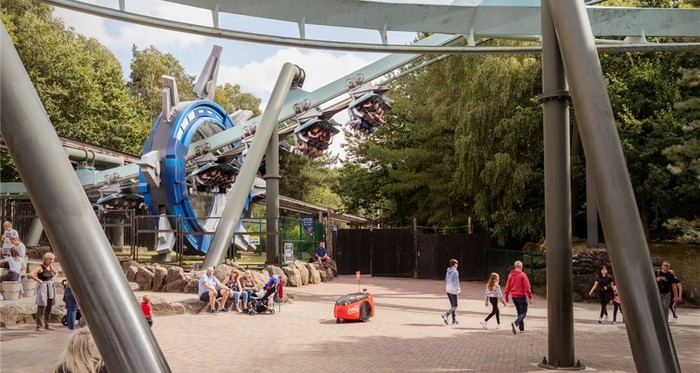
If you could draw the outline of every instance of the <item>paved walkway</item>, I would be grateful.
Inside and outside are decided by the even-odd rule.
[[[536,364],[547,354],[546,299],[537,296],[526,318],[527,333],[514,336],[508,326],[514,318],[515,307],[501,308],[504,330],[496,330],[494,321],[484,331],[478,323],[489,312],[482,299],[484,285],[480,283],[462,283],[463,294],[459,297],[458,326],[445,326],[440,316],[449,306],[442,281],[363,277],[361,286],[375,295],[376,316],[366,323],[350,322],[336,324],[333,314],[333,305],[338,296],[359,290],[354,276],[342,276],[331,282],[286,290],[294,295],[293,303],[283,305],[281,314],[251,316],[237,313],[210,315],[204,314],[155,317],[153,331],[173,372],[205,371],[210,372],[244,371],[305,372],[513,372],[541,371]],[[635,368],[624,324],[597,324],[598,305],[576,303],[574,311],[575,322],[576,356],[590,371],[635,372]],[[0,372],[49,372],[71,332],[63,328],[53,332],[35,332],[31,324],[0,330]],[[682,308],[678,322],[670,327],[683,372],[700,372],[700,310]],[[194,296],[186,294],[155,294],[173,301]]]

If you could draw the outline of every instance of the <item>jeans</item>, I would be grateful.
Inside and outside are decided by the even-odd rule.
[[[75,327],[77,311],[78,309],[77,304],[74,305],[76,306],[67,308],[66,321],[67,319],[67,327],[72,331]]]
[[[528,302],[526,297],[519,298],[514,298],[512,299],[517,311],[517,317],[514,323],[518,326],[520,331],[524,331],[524,319],[526,315],[528,307]]]
[[[448,297],[450,301],[451,307],[445,314],[446,316],[452,315],[453,322],[456,318],[456,314],[455,312],[458,306],[458,296],[455,294],[447,293]]]
[[[248,293],[247,291],[237,292],[239,291],[234,291],[232,296],[233,296],[234,301],[234,305],[237,305],[240,299],[241,300],[245,303],[249,302],[248,301]]]

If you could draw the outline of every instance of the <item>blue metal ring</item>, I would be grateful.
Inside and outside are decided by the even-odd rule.
[[[200,100],[192,102],[178,113],[177,117],[173,120],[168,141],[156,141],[157,129],[159,125],[167,125],[162,119],[162,114],[155,121],[148,138],[144,145],[143,154],[158,150],[165,157],[161,157],[160,188],[165,190],[167,197],[167,214],[182,217],[182,225],[179,230],[185,234],[187,245],[196,250],[207,253],[212,237],[206,234],[186,234],[207,232],[197,220],[196,214],[190,203],[189,193],[186,178],[186,159],[189,147],[198,129],[205,124],[214,124],[222,131],[233,128],[235,124],[226,111],[213,101],[205,100]],[[144,201],[154,215],[158,214],[157,203],[144,176],[141,172],[139,190],[144,195]],[[171,224],[174,228],[177,224],[171,218]],[[154,143],[159,144],[160,149],[154,148]]]

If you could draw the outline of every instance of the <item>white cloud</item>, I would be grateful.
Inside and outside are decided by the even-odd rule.
[[[314,50],[308,51],[295,48],[285,48],[278,51],[273,55],[259,62],[251,62],[243,66],[236,66],[226,65],[225,56],[219,71],[219,84],[227,82],[240,85],[243,91],[250,92],[266,101],[269,97],[284,63],[289,62],[299,66],[306,71],[306,77],[303,89],[307,91],[313,91],[372,62],[350,53],[340,55],[332,54],[327,52]]]
[[[125,52],[130,53],[132,44],[136,44],[140,50],[152,45],[156,46],[159,50],[176,54],[181,51],[203,44],[206,38],[198,35],[174,32],[157,28],[122,22],[108,22],[111,26],[107,28],[107,19],[56,7],[53,15],[62,19],[66,25],[74,28],[77,33],[96,38],[116,55]],[[136,2],[126,2],[126,11],[161,18],[203,25],[211,26],[212,22],[211,13],[206,10],[157,1],[149,0]],[[86,0],[86,2],[108,7],[117,7],[116,1],[106,1]]]

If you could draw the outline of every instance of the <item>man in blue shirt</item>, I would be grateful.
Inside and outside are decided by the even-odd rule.
[[[330,261],[330,257],[327,254],[327,249],[325,248],[325,244],[324,242],[320,242],[318,248],[316,248],[315,253],[315,257],[317,262],[324,264],[326,266],[328,266],[328,261]]]
[[[229,312],[225,307],[225,302],[228,298],[229,288],[220,282],[214,275],[214,271],[213,267],[208,267],[205,274],[202,274],[199,279],[199,290],[198,288],[199,299],[204,302],[209,302],[210,308],[210,314],[215,315],[216,313],[216,299],[223,299],[219,312]]]

